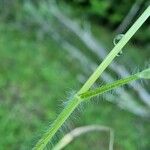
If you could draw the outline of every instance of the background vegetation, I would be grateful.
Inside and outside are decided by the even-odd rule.
[[[140,0],[111,0],[83,0],[37,1],[1,0],[0,3],[0,94],[0,149],[4,150],[10,149],[14,150],[19,149],[31,149],[49,124],[53,121],[62,109],[65,104],[65,96],[71,96],[74,91],[84,82],[91,73],[93,68],[100,63],[104,56],[113,46],[113,40],[114,36],[120,33],[124,33],[143,11],[149,5],[148,1]],[[149,138],[150,140],[149,112],[150,82],[141,81],[140,83],[132,84],[133,87],[127,86],[116,92],[106,94],[102,97],[94,99],[92,103],[88,103],[75,112],[55,138],[53,143],[56,143],[63,135],[76,127],[93,124],[105,125],[114,129],[115,133],[115,137],[114,150],[135,150],[139,149],[146,150],[150,149]],[[96,86],[127,75],[127,71],[131,74],[141,69],[149,64],[150,52],[149,53],[150,46],[149,23],[148,20],[135,36],[131,43],[127,45],[122,54],[115,62],[115,67],[110,67],[106,72],[103,78],[99,80]],[[109,137],[106,133],[93,133],[82,136],[65,148],[68,149],[100,149],[108,149]],[[93,51],[91,47],[85,43],[91,43],[91,41],[95,43],[99,46],[97,51]],[[52,9],[60,11],[51,12]],[[94,44],[93,49],[97,48]],[[61,12],[61,18],[58,12]],[[85,36],[87,41],[84,42]],[[47,148],[51,147],[52,143]]]

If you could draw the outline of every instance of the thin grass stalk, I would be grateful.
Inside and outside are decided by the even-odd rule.
[[[139,73],[135,74],[123,79],[118,80],[112,83],[107,84],[92,90],[90,90],[86,92],[79,95],[81,99],[88,99],[104,93],[111,90],[124,85],[129,83],[138,79],[149,79],[150,77],[150,68],[146,69]]]
[[[83,94],[81,93],[87,92],[94,83],[106,68],[112,61],[117,55],[125,45],[135,33],[147,19],[149,17],[150,13],[150,6],[149,6],[138,19],[131,27],[124,36],[113,49],[104,60],[100,65],[90,77],[87,81],[77,93],[69,103],[60,114],[57,118],[52,125],[37,143],[33,149],[36,150],[43,150],[47,144],[52,138],[58,130],[70,115],[74,110],[82,101],[82,100],[78,95]]]

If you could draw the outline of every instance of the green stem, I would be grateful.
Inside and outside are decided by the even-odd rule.
[[[147,69],[146,69],[136,74],[130,76],[126,78],[118,80],[112,83],[107,84],[98,88],[91,90],[88,91],[79,95],[79,97],[83,100],[91,98],[104,93],[111,90],[124,85],[131,82],[136,80],[139,79],[150,79],[150,68],[149,68]]]
[[[35,146],[33,149],[36,150],[43,150],[46,145],[49,141],[54,135],[62,125],[65,121],[71,114],[81,101],[80,97],[76,96],[75,96],[64,109],[57,118],[52,125],[53,126],[49,129],[48,130],[43,136],[40,140]]]
[[[91,98],[104,93],[113,89],[119,87],[123,85],[131,82],[132,81],[139,79],[140,78],[136,75],[133,75],[124,79],[121,79],[109,84],[107,84],[101,87],[88,91],[79,95],[81,98],[81,99],[85,99],[83,100]]]
[[[94,83],[106,68],[117,55],[125,45],[135,33],[141,26],[146,20],[149,17],[150,13],[150,6],[149,6],[138,19],[133,25],[127,32],[124,36],[108,55],[105,59],[95,71],[83,86],[70,102],[61,113],[57,118],[52,125],[53,126],[49,129],[48,130],[38,142],[34,148],[32,149],[37,150],[43,150],[46,145],[51,139],[58,130],[70,115],[82,100],[78,95],[83,94],[81,93],[87,92]]]
[[[90,88],[99,77],[106,68],[112,61],[117,55],[125,45],[135,33],[148,18],[150,15],[150,5],[137,20],[126,33],[122,38],[112,50],[107,56],[105,59],[99,66],[86,82],[83,86],[78,93],[80,94],[85,92],[89,90]]]

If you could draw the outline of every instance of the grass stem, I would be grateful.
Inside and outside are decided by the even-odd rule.
[[[102,73],[112,61],[117,55],[125,45],[135,33],[147,19],[149,17],[150,13],[150,5],[137,20],[126,33],[122,38],[115,46],[105,59],[99,66],[86,82],[79,91],[64,109],[57,118],[52,125],[42,137],[38,142],[33,149],[36,150],[43,150],[47,144],[59,129],[66,120],[82,100],[78,95],[80,95],[83,93],[87,92],[94,83],[99,77]],[[132,79],[136,79],[135,78],[134,74],[132,77],[127,79],[127,81],[124,80],[121,80],[122,83],[124,83],[128,82],[128,80]],[[118,83],[110,85],[109,89],[111,89],[117,86]],[[106,85],[106,86],[104,89],[109,85]]]

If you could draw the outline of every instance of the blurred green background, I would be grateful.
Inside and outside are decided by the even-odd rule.
[[[73,93],[79,89],[96,67],[104,58],[113,47],[113,40],[116,35],[125,33],[126,31],[146,8],[150,3],[145,0],[31,0],[0,0],[0,97],[0,150],[24,150],[31,149],[40,137],[65,106],[67,100]],[[142,80],[108,93],[94,99],[86,104],[81,106],[70,118],[46,149],[51,149],[54,144],[58,142],[60,138],[73,129],[77,127],[94,124],[107,126],[113,129],[115,134],[114,150],[150,150],[150,123],[149,119],[150,115],[150,81]],[[98,86],[129,75],[149,66],[150,58],[150,28],[148,19],[123,50],[123,54],[115,59],[113,63],[98,80],[94,86]],[[108,150],[109,140],[109,134],[105,132],[93,132],[81,136],[76,139],[65,148],[67,150],[74,150],[78,149],[87,150]]]

